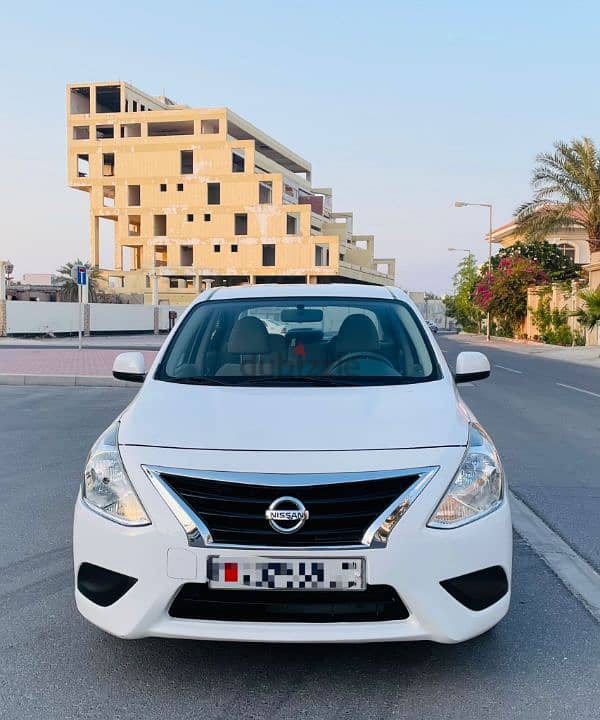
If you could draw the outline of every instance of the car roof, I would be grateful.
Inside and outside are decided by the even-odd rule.
[[[244,285],[214,288],[201,294],[197,301],[210,300],[292,297],[325,297],[344,298],[397,299],[408,300],[406,294],[398,288],[387,286],[336,283],[311,285],[298,283],[299,284],[272,284]]]

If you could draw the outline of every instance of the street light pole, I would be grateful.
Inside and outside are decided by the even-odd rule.
[[[488,282],[491,281],[492,269],[492,254],[491,249],[493,226],[493,207],[491,203],[473,203],[457,201],[453,205],[458,208],[463,207],[484,207],[489,209],[489,224],[488,247]],[[486,324],[486,339],[489,343],[491,340],[491,315],[488,309]]]

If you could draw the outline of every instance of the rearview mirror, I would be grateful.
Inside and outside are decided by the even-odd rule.
[[[316,308],[305,308],[301,306],[295,309],[282,309],[280,316],[283,323],[317,323],[322,321],[323,317],[323,310]]]
[[[145,362],[143,354],[139,352],[126,352],[118,355],[114,360],[112,372],[114,377],[117,379],[133,382],[143,382],[145,378]]]
[[[468,351],[463,351],[457,356],[455,378],[455,383],[465,383],[480,380],[489,377],[491,370],[488,358],[482,352]]]

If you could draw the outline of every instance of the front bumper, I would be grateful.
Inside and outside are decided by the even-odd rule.
[[[77,498],[74,526],[74,560],[76,573],[82,563],[91,563],[137,579],[136,583],[115,603],[105,608],[87,599],[76,589],[77,608],[88,620],[112,634],[128,639],[151,636],[222,640],[282,642],[357,642],[414,640],[430,640],[446,643],[458,642],[475,636],[494,626],[509,610],[510,592],[485,610],[469,610],[440,585],[441,581],[492,566],[501,566],[510,580],[512,559],[512,530],[508,501],[492,514],[460,528],[445,530],[426,528],[426,523],[450,482],[465,448],[449,448],[403,451],[336,453],[233,453],[122,447],[123,462],[152,521],[150,526],[135,528],[123,527],[94,513]],[[385,548],[319,550],[314,548],[300,549],[247,550],[189,546],[185,532],[142,471],[141,464],[160,464],[184,468],[225,469],[250,472],[309,472],[335,472],[418,467],[440,465],[438,473],[393,531]],[[364,556],[368,585],[392,585],[408,609],[409,617],[404,620],[326,623],[221,621],[180,619],[169,616],[170,605],[184,583],[206,583],[208,555],[239,557],[244,554],[277,557]]]

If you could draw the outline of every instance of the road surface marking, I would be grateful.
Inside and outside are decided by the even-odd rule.
[[[523,372],[518,370],[507,367],[502,365],[496,364],[494,364],[494,367],[498,368],[517,374],[523,374]]]
[[[600,574],[580,556],[574,550],[522,501],[511,492],[510,497],[510,503],[514,529],[551,569],[571,592],[583,603],[596,620],[600,621]]]
[[[600,398],[600,394],[584,389],[569,385],[561,383],[556,383],[556,385],[565,388],[596,397]]]

